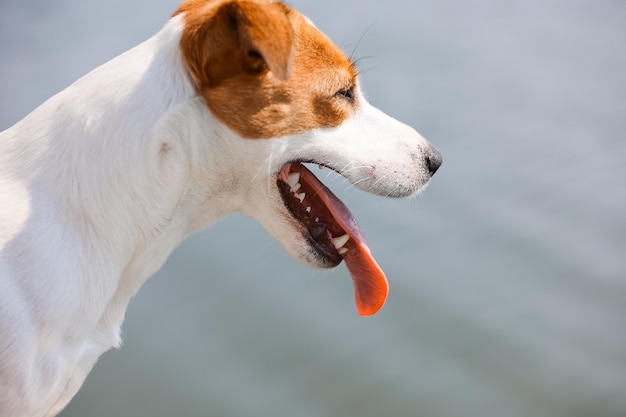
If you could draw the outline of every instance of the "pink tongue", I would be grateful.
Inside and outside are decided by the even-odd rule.
[[[385,302],[388,294],[388,283],[384,273],[372,256],[368,246],[363,242],[355,242],[358,244],[354,245],[345,244],[349,251],[344,255],[344,259],[353,279],[356,305],[359,315],[363,316],[367,316],[375,314],[381,309]]]
[[[368,246],[361,228],[344,203],[340,200],[306,168],[300,164],[294,164],[282,172],[300,172],[300,182],[306,182],[323,203],[337,224],[350,236],[350,240],[343,246],[348,250],[343,256],[353,281],[357,311],[362,316],[368,316],[377,313],[385,303],[388,293],[388,283],[384,273],[374,259]]]

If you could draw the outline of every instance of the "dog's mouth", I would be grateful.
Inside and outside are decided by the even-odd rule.
[[[293,162],[283,166],[277,178],[277,185],[285,205],[291,214],[304,228],[303,233],[323,267],[335,267],[344,259],[353,280],[357,311],[361,315],[373,315],[384,305],[388,292],[388,285],[385,275],[374,259],[359,225],[344,203],[340,200],[301,163]]]

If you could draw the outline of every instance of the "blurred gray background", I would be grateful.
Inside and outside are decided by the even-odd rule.
[[[358,318],[354,307],[351,280],[343,265],[333,271],[313,271],[292,261],[256,222],[237,214],[187,239],[131,303],[124,327],[124,348],[104,354],[63,417],[98,416],[461,417],[473,416],[626,417],[626,3],[614,0],[390,0],[374,2],[351,0],[290,0],[290,4],[305,13],[346,52],[358,58],[364,87],[372,104],[416,128],[442,151],[445,163],[424,195],[408,200],[385,200],[353,189],[339,177],[325,179],[356,214],[392,287],[386,307],[373,318]],[[178,1],[120,0],[23,0],[0,3],[0,130],[9,127],[50,96],[85,73],[155,33],[178,5]]]

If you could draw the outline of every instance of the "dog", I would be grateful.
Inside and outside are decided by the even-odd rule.
[[[309,162],[338,172],[358,188],[383,197],[406,197],[422,190],[442,163],[441,154],[416,131],[369,105],[360,88],[356,66],[309,19],[282,3],[271,0],[186,0],[155,36],[97,68],[51,98],[12,127],[0,133],[0,416],[50,417],[60,412],[77,392],[101,353],[120,344],[120,329],[129,300],[189,233],[206,227],[235,210],[258,220],[294,259],[315,268],[333,268],[344,260],[353,278],[357,311],[362,315],[375,314],[387,298],[388,282],[371,254],[362,231],[346,206],[304,166]]]

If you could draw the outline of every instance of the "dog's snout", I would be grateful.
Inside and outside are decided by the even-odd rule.
[[[431,176],[434,175],[441,165],[442,163],[442,156],[440,152],[436,148],[432,147],[430,151],[430,154],[426,157],[426,161],[429,172]]]

